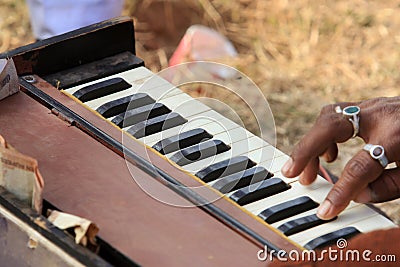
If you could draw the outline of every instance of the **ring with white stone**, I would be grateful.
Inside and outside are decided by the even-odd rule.
[[[385,151],[383,147],[379,145],[366,144],[363,148],[365,151],[369,152],[370,155],[373,159],[378,160],[382,167],[385,168],[388,164],[388,160],[386,156],[385,155]]]
[[[349,106],[342,109],[341,108],[340,106],[336,106],[335,109],[336,113],[340,113],[352,123],[353,127],[353,133],[352,138],[355,138],[359,132],[359,124],[360,116],[359,118],[360,108],[357,106]]]

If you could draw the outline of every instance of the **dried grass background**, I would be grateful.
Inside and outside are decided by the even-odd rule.
[[[238,59],[230,63],[250,77],[259,87],[267,98],[275,117],[277,136],[277,147],[289,154],[291,148],[311,126],[322,106],[326,104],[341,101],[355,101],[380,96],[392,96],[399,95],[400,89],[399,65],[400,61],[400,2],[392,0],[381,1],[345,0],[298,0],[294,1],[282,0],[198,0],[165,1],[151,0],[126,0],[125,15],[135,16],[137,47],[138,54],[154,72],[167,66],[168,59],[176,47],[186,28],[193,24],[203,24],[216,29],[227,36],[234,44],[239,53]],[[28,12],[24,0],[0,0],[0,53],[33,41],[30,28]],[[354,140],[340,146],[341,150],[338,161],[326,166],[338,176],[346,161],[362,146],[361,140]],[[395,201],[381,206],[396,222],[400,222],[400,210]],[[256,126],[250,122],[246,125],[253,131]]]

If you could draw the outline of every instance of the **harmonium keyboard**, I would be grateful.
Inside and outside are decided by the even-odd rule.
[[[334,220],[321,222],[316,216],[316,209],[328,192],[332,185],[320,177],[311,186],[301,186],[297,179],[287,179],[279,171],[288,156],[234,122],[172,85],[166,80],[153,74],[135,54],[133,21],[123,16],[19,48],[1,55],[14,60],[20,80],[21,92],[2,100],[0,104],[0,134],[20,151],[37,159],[45,182],[44,197],[45,205],[95,221],[100,229],[98,237],[103,243],[97,260],[79,253],[67,252],[83,265],[111,265],[132,266],[136,264],[148,266],[242,266],[265,265],[258,257],[259,251],[267,248],[271,251],[299,251],[318,248],[334,243],[340,238],[349,238],[357,234],[377,229],[395,227],[395,224],[366,205],[353,203]]]

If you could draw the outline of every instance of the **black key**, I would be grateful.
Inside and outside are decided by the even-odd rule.
[[[337,240],[341,238],[348,240],[349,239],[360,233],[360,231],[354,227],[351,226],[323,235],[312,240],[305,244],[304,247],[305,248],[309,250],[321,249],[322,248],[331,245],[336,244]]]
[[[167,138],[162,140],[153,145],[153,148],[159,152],[164,155],[172,152],[186,148],[193,145],[198,144],[203,141],[211,139],[213,136],[203,129],[198,128]]]
[[[318,218],[316,214],[312,214],[314,215],[310,215],[295,219],[287,222],[279,226],[278,228],[281,232],[287,236],[289,236],[297,233],[311,228],[319,225],[324,224],[337,219],[337,216],[329,220],[323,220],[319,218]]]
[[[83,102],[89,101],[98,98],[127,89],[131,87],[131,85],[121,78],[113,78],[107,80],[90,85],[84,87],[76,91],[73,95],[77,98]]]
[[[312,209],[318,207],[318,203],[314,201],[310,198],[306,196],[303,196],[298,198],[281,203],[266,209],[259,214],[258,216],[262,218],[266,222],[271,224],[276,222],[290,217]]]
[[[100,113],[103,117],[108,118],[138,107],[147,105],[153,103],[155,103],[155,100],[148,95],[143,93],[139,93],[113,100],[102,105],[95,110]]]
[[[172,155],[170,159],[176,163],[181,166],[200,160],[222,153],[229,150],[231,148],[220,140],[209,140],[199,144],[186,148]]]
[[[205,182],[210,182],[218,178],[236,173],[252,167],[257,165],[246,156],[238,156],[211,165],[199,171],[195,175]]]
[[[279,178],[271,178],[266,180],[256,183],[244,188],[239,190],[232,194],[230,198],[242,206],[273,195],[280,193],[289,189],[290,185],[287,184]]]
[[[111,120],[113,123],[120,127],[127,127],[138,123],[144,121],[163,115],[167,114],[172,111],[164,105],[160,103],[153,103],[155,104],[150,104],[130,110],[120,114]]]
[[[260,182],[273,176],[273,174],[269,172],[263,167],[256,166],[251,168],[244,171],[239,172],[222,178],[217,181],[213,185],[214,188],[225,194],[235,190],[249,185],[252,183]]]
[[[172,112],[167,114],[163,115],[144,121],[138,123],[129,128],[128,132],[137,138],[141,138],[176,126],[183,124],[188,121],[182,117],[178,113]]]

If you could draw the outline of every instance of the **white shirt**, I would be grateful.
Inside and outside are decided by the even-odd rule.
[[[124,0],[26,0],[30,10],[31,22],[34,35],[37,39],[44,39],[95,23],[115,17],[120,16],[124,4]]]

